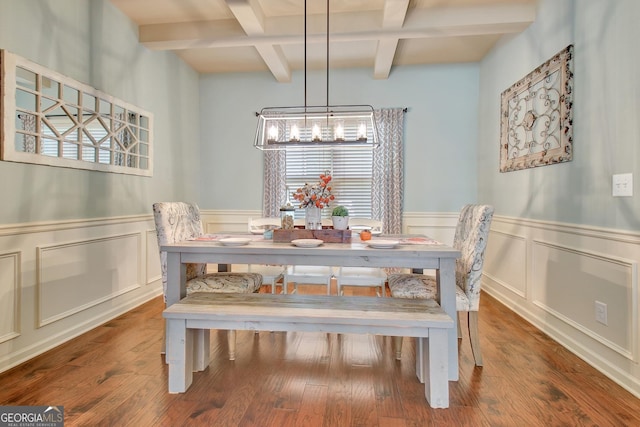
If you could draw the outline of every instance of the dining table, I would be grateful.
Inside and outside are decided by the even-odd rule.
[[[422,235],[378,235],[368,241],[362,241],[355,237],[346,243],[322,243],[315,245],[299,245],[289,242],[276,242],[259,235],[245,235],[221,232],[207,235],[191,240],[162,245],[160,249],[167,253],[167,278],[166,303],[168,307],[186,297],[186,264],[191,263],[202,263],[223,265],[238,264],[295,265],[310,265],[325,266],[397,268],[419,271],[426,269],[436,270],[438,291],[436,299],[440,306],[454,321],[454,327],[447,330],[448,356],[448,380],[458,381],[458,353],[455,266],[456,259],[460,256],[460,252],[452,247]]]

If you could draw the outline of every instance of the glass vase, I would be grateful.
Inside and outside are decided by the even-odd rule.
[[[322,229],[321,214],[321,209],[314,206],[310,206],[305,209],[305,229],[317,230]]]

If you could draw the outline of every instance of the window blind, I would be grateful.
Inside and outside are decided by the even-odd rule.
[[[332,175],[332,193],[336,199],[330,204],[331,208],[340,205],[347,207],[351,217],[372,218],[371,200],[373,151],[371,149],[355,148],[321,149],[308,148],[303,150],[286,150],[286,183],[289,200],[293,200],[292,193],[305,184],[318,182],[320,174],[328,172]],[[323,216],[328,217],[331,213],[331,209],[323,209]],[[304,213],[300,210],[296,212],[296,217],[303,217]]]

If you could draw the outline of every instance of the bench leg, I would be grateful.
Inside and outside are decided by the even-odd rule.
[[[186,329],[186,321],[182,319],[169,319],[167,322],[167,346],[166,357],[169,368],[168,389],[169,393],[181,393],[186,391],[192,383],[193,375],[193,364],[194,330]]]
[[[193,369],[197,372],[205,370],[209,364],[210,360],[210,329],[196,329],[192,331],[194,336],[193,351]]]
[[[425,386],[425,396],[431,407],[436,408],[445,408],[449,407],[448,355],[448,329],[431,328],[429,331],[429,338],[417,338],[421,343],[421,355],[423,375]]]

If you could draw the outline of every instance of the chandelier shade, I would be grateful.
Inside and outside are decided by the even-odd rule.
[[[263,150],[302,149],[308,147],[319,148],[362,147],[375,148],[378,144],[378,134],[373,107],[369,105],[329,105],[329,98],[329,0],[326,1],[326,50],[327,54],[326,67],[326,104],[322,106],[307,106],[307,0],[304,0],[304,107],[267,107],[256,113],[258,120],[254,144],[256,148]]]
[[[258,121],[254,146],[260,150],[304,149],[308,147],[321,148],[374,147],[378,145],[378,136],[373,107],[368,105],[340,105],[336,106],[278,107],[263,108],[257,115]]]

